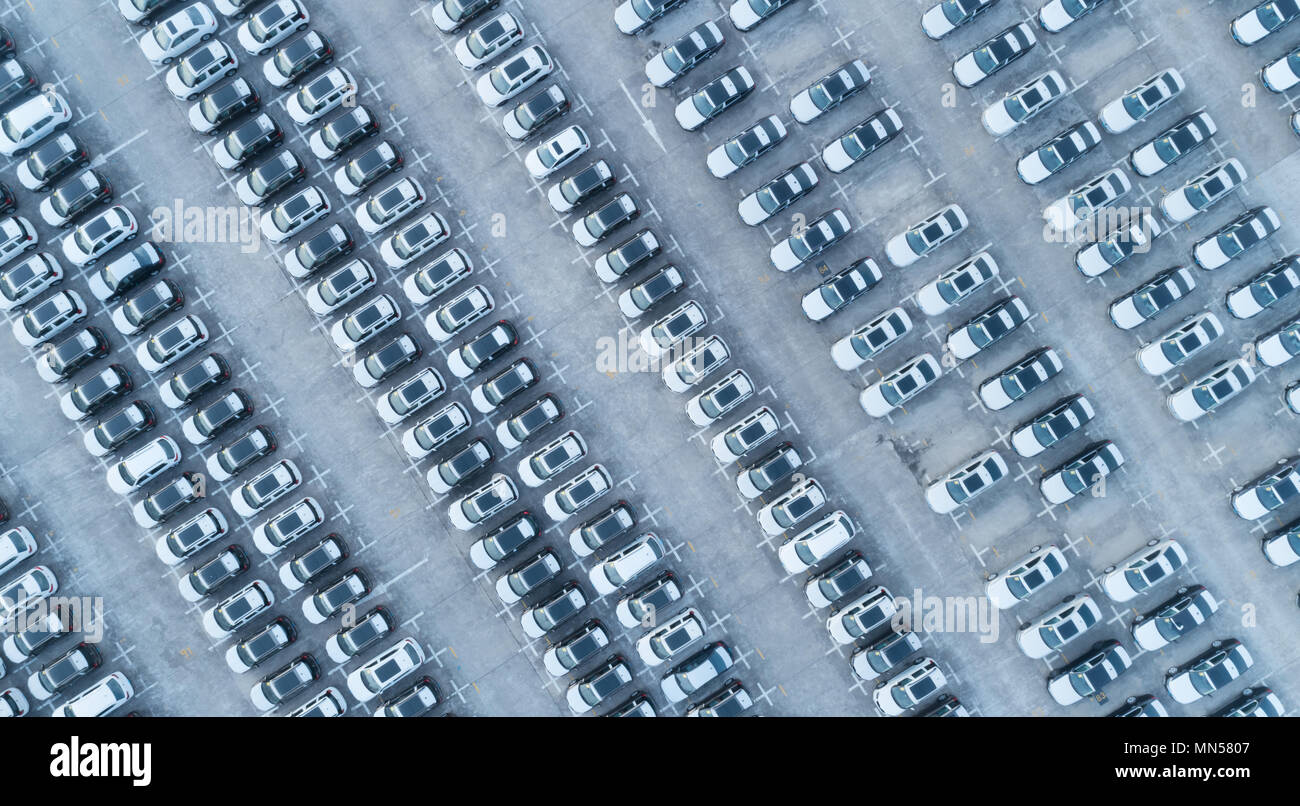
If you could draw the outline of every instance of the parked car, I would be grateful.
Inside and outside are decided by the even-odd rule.
[[[815,171],[809,162],[802,162],[785,170],[742,198],[738,205],[738,213],[744,223],[750,226],[757,226],[812,192],[816,187],[819,180]]]
[[[1071,705],[1084,699],[1097,696],[1105,686],[1111,683],[1131,667],[1132,661],[1128,652],[1118,641],[1111,640],[1096,642],[1085,655],[1072,661],[1070,665],[1048,677],[1048,692],[1059,705]]]
[[[1030,458],[1062,442],[1065,438],[1079,430],[1095,417],[1095,410],[1089,400],[1082,394],[1074,394],[1058,400],[1049,408],[1041,412],[1031,420],[1018,426],[1011,434],[1011,445],[1021,457]]]
[[[951,204],[939,210],[895,236],[886,245],[886,254],[892,264],[898,267],[905,267],[930,254],[941,246],[964,232],[969,224],[967,216],[959,205]]]
[[[244,78],[239,78],[210,91],[189,107],[188,120],[193,130],[201,134],[213,136],[229,123],[248,114],[258,111],[261,105],[261,99],[256,90]]]
[[[978,393],[984,406],[991,410],[1001,410],[1022,399],[1060,373],[1064,364],[1053,348],[1038,348],[978,386]]]
[[[1140,649],[1148,651],[1158,650],[1176,641],[1208,620],[1219,608],[1218,600],[1202,585],[1180,587],[1174,596],[1163,602],[1150,612],[1137,614],[1130,632]]]
[[[255,547],[266,556],[273,556],[289,544],[299,539],[322,525],[325,519],[324,510],[314,498],[308,496],[291,506],[286,508],[257,526],[253,531],[252,537]]]
[[[303,601],[301,608],[305,618],[311,623],[319,624],[366,597],[373,590],[368,577],[360,568],[353,568],[336,579],[317,588],[314,593]]]
[[[375,643],[398,629],[399,623],[392,611],[380,604],[355,619],[355,623],[345,627],[327,638],[325,644],[327,654],[335,663],[344,663],[357,656]]]
[[[1052,69],[1009,93],[985,109],[981,119],[986,130],[995,137],[1004,136],[1020,126],[1066,95],[1068,91],[1064,79],[1058,71]]]
[[[968,24],[995,4],[998,0],[943,0],[930,8],[922,15],[921,26],[924,33],[932,39],[937,40],[946,36],[959,27]]]
[[[1044,473],[1039,482],[1040,493],[1051,504],[1061,504],[1088,490],[1092,489],[1124,464],[1125,458],[1114,443],[1107,439],[1091,444],[1082,452],[1063,464]]]
[[[842,240],[852,231],[852,226],[846,214],[841,209],[836,208],[821,215],[806,224],[805,228],[779,242],[770,249],[769,256],[771,263],[778,271],[790,272],[811,261]]]
[[[304,31],[309,24],[310,16],[306,8],[297,0],[275,0],[254,13],[236,29],[236,38],[240,45],[251,55],[259,55],[267,52],[296,32]]]
[[[839,271],[829,276],[802,297],[801,307],[806,317],[815,322],[823,321],[844,308],[878,284],[884,275],[873,258],[866,257],[858,260]]]
[[[516,97],[552,73],[556,67],[546,49],[538,45],[533,45],[497,65],[476,81],[475,88],[480,100],[489,107],[497,107]]]
[[[1109,133],[1120,134],[1153,115],[1180,94],[1186,86],[1181,74],[1175,69],[1170,68],[1155,74],[1118,98],[1105,105],[1099,115],[1099,123]]]
[[[174,97],[187,101],[196,98],[215,83],[236,73],[239,63],[237,55],[224,43],[216,39],[182,57],[164,76],[164,84]]]
[[[971,88],[1021,58],[1038,43],[1030,25],[1021,22],[1002,31],[959,58],[953,63],[952,72],[960,86]]]
[[[1132,329],[1154,318],[1188,295],[1196,286],[1195,278],[1187,267],[1175,266],[1160,272],[1132,291],[1112,302],[1108,310],[1112,322],[1122,330]]]
[[[1214,694],[1245,674],[1255,664],[1252,655],[1240,641],[1234,638],[1214,640],[1206,651],[1181,666],[1170,667],[1165,676],[1165,689],[1176,702],[1188,704]]]
[[[373,712],[375,717],[410,718],[419,717],[428,713],[442,701],[435,683],[431,677],[423,676],[412,685],[395,695],[382,700],[382,705]]]
[[[253,619],[273,606],[276,600],[272,590],[265,582],[255,579],[218,604],[205,611],[202,619],[205,630],[210,637],[218,639],[228,636]]]
[[[1026,322],[1029,317],[1028,308],[1018,296],[1012,295],[1001,298],[988,308],[951,332],[945,340],[945,346],[952,355],[960,360],[966,360],[991,347]]]
[[[453,47],[453,52],[462,67],[466,69],[477,69],[523,40],[523,29],[511,12],[501,12],[492,17],[457,41]]]
[[[357,701],[363,703],[368,702],[411,674],[425,662],[424,652],[416,640],[408,637],[401,640],[352,671],[347,678],[348,689]]]
[[[338,67],[333,67],[305,84],[290,96],[285,104],[285,108],[291,119],[300,126],[306,126],[322,119],[330,113],[342,107],[354,105],[358,87],[350,72]]]
[[[408,275],[403,281],[403,292],[411,302],[417,305],[426,304],[472,274],[472,264],[464,251],[458,248],[453,248],[441,254],[424,267]]]
[[[1217,126],[1210,115],[1203,108],[1181,119],[1154,139],[1130,152],[1129,162],[1136,173],[1144,177],[1152,176],[1167,168],[1202,146],[1217,132]]]
[[[308,137],[308,144],[312,152],[317,158],[325,160],[335,160],[346,151],[366,138],[378,135],[380,131],[380,126],[374,114],[366,106],[358,105],[329,120]]]
[[[180,578],[178,585],[182,597],[185,601],[193,603],[216,592],[248,570],[249,565],[247,556],[238,545],[230,545]]]
[[[670,11],[684,4],[685,0],[625,0],[615,8],[614,15],[615,24],[622,33],[629,35],[636,34]]]
[[[989,574],[986,578],[985,592],[991,603],[1000,610],[1012,608],[1039,591],[1048,584],[1061,576],[1069,566],[1063,552],[1054,545],[1032,547],[1027,555],[1018,560],[1004,571]]]
[[[1202,351],[1221,336],[1224,332],[1223,326],[1214,313],[1207,311],[1200,314],[1194,314],[1186,318],[1177,326],[1151,342],[1144,344],[1137,354],[1138,365],[1149,375],[1162,376]],[[1261,344],[1256,353],[1265,363],[1269,363]]]
[[[16,168],[16,174],[23,187],[34,192],[43,191],[65,174],[75,169],[83,169],[89,167],[90,157],[88,150],[84,145],[70,134],[62,133],[42,142],[31,150]]]
[[[1096,125],[1090,121],[1083,121],[1074,124],[1055,135],[1021,157],[1017,163],[1017,176],[1026,184],[1035,185],[1062,171],[1095,149],[1101,143],[1101,135]]]
[[[616,179],[607,162],[602,159],[595,161],[577,173],[551,186],[547,194],[548,202],[557,213],[569,212],[593,198],[616,183]]]
[[[1166,407],[1174,418],[1182,422],[1193,422],[1208,413],[1218,409],[1239,395],[1255,381],[1257,375],[1246,359],[1234,359],[1219,364],[1196,380],[1168,395],[1166,399]]]
[[[1271,512],[1281,508],[1300,495],[1300,459],[1283,459],[1278,461],[1277,466],[1262,476],[1234,490],[1230,499],[1234,513],[1246,520],[1257,520]]]
[[[1217,203],[1245,182],[1248,176],[1244,167],[1238,159],[1232,158],[1212,167],[1162,198],[1158,206],[1165,217],[1176,223],[1184,223]]]
[[[1211,235],[1198,241],[1193,247],[1192,253],[1195,261],[1200,268],[1208,270],[1218,269],[1257,246],[1281,227],[1281,219],[1271,207],[1259,206],[1246,211]]]
[[[678,104],[673,112],[677,121],[685,131],[695,131],[717,117],[753,92],[756,85],[748,69],[743,66],[737,66],[714,78]]]
[[[694,27],[650,58],[645,67],[646,78],[656,87],[663,88],[672,84],[702,62],[717,53],[725,43],[725,37],[715,21],[709,20]]]
[[[259,666],[271,657],[297,640],[298,632],[292,621],[283,616],[279,616],[229,647],[225,654],[226,663],[233,673],[241,674]]]
[[[285,44],[264,61],[263,75],[270,84],[278,88],[291,87],[317,67],[332,63],[334,58],[333,48],[328,40],[317,31],[309,31],[305,34]]]
[[[627,502],[620,500],[597,515],[585,521],[569,533],[569,545],[578,557],[587,557],[599,549],[631,531],[637,523],[635,512]]]
[[[959,468],[931,483],[926,490],[926,500],[931,509],[939,514],[947,514],[966,504],[1006,477],[1009,469],[1005,461],[996,450],[991,449],[983,452]]]
[[[539,133],[545,126],[566,114],[572,108],[569,99],[558,85],[552,84],[522,102],[502,117],[502,127],[511,138],[518,140],[525,140]]]
[[[1083,593],[1076,593],[1066,597],[1058,604],[1031,621],[1020,626],[1017,632],[1017,642],[1022,652],[1031,659],[1040,659],[1061,651],[1102,620],[1102,612],[1090,595]]]
[[[260,113],[231,130],[217,141],[212,150],[212,156],[218,167],[228,170],[235,170],[245,165],[255,157],[267,150],[282,145],[284,140],[284,133],[276,121],[265,113]]]

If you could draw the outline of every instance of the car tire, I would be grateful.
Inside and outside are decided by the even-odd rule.
[[[135,233],[130,235],[126,236],[125,241],[131,241],[135,239],[138,235],[138,233]]]
[[[1146,546],[1152,546],[1156,545],[1159,541],[1159,539],[1153,538],[1146,542]]]
[[[229,78],[237,73],[237,68],[232,68],[224,74],[223,78]]]
[[[1223,643],[1221,639],[1217,639],[1211,643],[1211,648],[1216,648],[1220,647]]]
[[[1189,590],[1188,586],[1182,586],[1175,592],[1180,595],[1184,594]]]
[[[1179,669],[1177,666],[1171,666],[1166,669],[1166,677],[1171,676],[1177,673]]]
[[[1107,574],[1111,573],[1116,570],[1116,566],[1112,565],[1104,568],[1103,570],[1103,574]]]
[[[205,42],[211,39],[213,35],[212,33],[201,35],[200,42]]]
[[[1030,553],[1035,553],[1041,550],[1042,546],[1040,545],[1031,546]]]
[[[986,575],[985,580],[988,581],[992,581],[998,577],[1000,573],[995,573],[990,574]]]

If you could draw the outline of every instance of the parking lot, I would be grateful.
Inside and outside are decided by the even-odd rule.
[[[612,343],[628,358],[640,329],[687,298],[698,301],[732,357],[755,380],[756,396],[732,417],[767,404],[830,500],[854,520],[874,578],[897,596],[977,597],[988,574],[1051,542],[1064,551],[1071,568],[1036,600],[1001,615],[996,641],[976,630],[925,632],[923,653],[937,659],[953,692],[973,714],[1103,715],[1132,695],[1157,694],[1173,713],[1195,715],[1217,710],[1245,686],[1269,685],[1288,705],[1300,685],[1295,633],[1297,570],[1270,567],[1257,541],[1293,518],[1289,509],[1250,524],[1231,513],[1228,494],[1300,448],[1281,390],[1298,376],[1287,366],[1264,372],[1240,399],[1194,424],[1177,424],[1163,398],[1293,317],[1294,303],[1241,322],[1226,313],[1221,295],[1288,253],[1300,205],[1294,186],[1296,141],[1287,120],[1300,95],[1278,96],[1260,87],[1256,70],[1294,45],[1285,31],[1250,49],[1234,44],[1224,29],[1250,3],[1115,0],[1056,36],[1040,30],[1034,51],[971,91],[952,85],[951,60],[1037,10],[1008,0],[938,43],[916,25],[928,2],[887,6],[848,0],[798,1],[749,33],[734,30],[721,5],[692,0],[634,37],[617,32],[609,3],[501,4],[524,24],[524,45],[544,45],[573,108],[554,128],[579,124],[642,210],[640,220],[591,250],[577,246],[567,230],[578,216],[555,214],[522,162],[532,145],[510,139],[476,93],[424,1],[308,2],[312,29],[326,35],[382,129],[443,218],[497,302],[491,317],[510,319],[543,380],[503,413],[546,391],[557,395],[590,454],[561,478],[595,461],[608,468],[616,488],[589,510],[542,535],[566,566],[542,595],[593,567],[568,550],[567,529],[617,499],[627,499],[669,550],[657,569],[672,569],[707,625],[706,639],[725,641],[759,714],[871,714],[870,686],[852,675],[848,648],[834,643],[801,589],[808,575],[787,575],[754,517],[771,496],[746,501],[707,445],[719,426],[699,429],[682,413],[685,399],[645,372],[599,359]],[[210,231],[187,243],[160,243],[189,312],[201,317],[257,411],[304,477],[300,491],[324,505],[327,531],[341,533],[375,588],[358,609],[385,603],[419,643],[450,712],[464,715],[562,715],[571,676],[555,679],[540,664],[547,639],[529,640],[520,629],[521,606],[503,607],[492,588],[502,567],[480,573],[466,557],[473,537],[449,525],[450,496],[434,495],[399,440],[415,419],[389,427],[375,413],[375,399],[414,368],[367,391],[350,378],[355,357],[339,351],[304,301],[306,286],[280,267],[287,245],[219,243]],[[106,600],[106,667],[131,676],[143,714],[254,714],[247,690],[265,670],[233,675],[199,622],[205,603],[186,605],[174,588],[187,563],[168,571],[151,551],[159,532],[140,529],[57,406],[57,390],[35,376],[32,352],[1,338],[0,493],[19,522],[45,537],[34,561],[55,567],[63,587]],[[235,179],[209,159],[212,140],[189,130],[186,103],[172,98],[111,2],[33,0],[0,9],[23,61],[74,106],[72,129],[144,228],[152,210],[237,206]],[[1114,164],[1135,179],[1129,203],[1146,206],[1228,156],[1241,159],[1251,179],[1236,193],[1117,268],[1087,282],[1073,267],[1073,249],[1043,239],[1042,208]],[[1102,569],[1164,536],[1177,536],[1191,559],[1178,584],[1204,584],[1222,603],[1209,625],[1157,653],[1135,649],[1127,626],[1174,592],[1172,583],[1121,606],[1100,591]],[[1248,208],[1271,204],[1284,226],[1268,243],[1217,273],[1195,270],[1199,288],[1176,312],[1127,333],[1110,324],[1106,306],[1162,268],[1189,263],[1192,244]],[[856,403],[861,389],[923,350],[940,355],[945,335],[1006,292],[1021,296],[1033,318],[985,354],[950,365],[936,386],[884,420],[870,419]],[[1035,188],[1014,175],[1018,156],[1166,66],[1180,70],[1188,89],[1141,129],[1104,137],[1098,150]],[[688,285],[653,315],[629,322],[613,300],[622,287],[595,278],[593,259],[643,226],[653,229]],[[1179,707],[1162,692],[1163,671],[1231,635],[1248,645],[1256,664],[1227,693]],[[1044,678],[1100,638],[1119,638],[1137,659],[1100,705],[1057,706]],[[1020,654],[1013,628],[1078,589],[1094,594],[1106,618],[1086,640],[1040,662]],[[1200,309],[1216,310],[1229,331],[1214,348],[1163,379],[1143,375],[1132,356],[1136,348]],[[1065,505],[1047,505],[1036,487],[1042,474],[1100,438],[1114,440],[1128,460],[1115,479]],[[1059,396],[1084,391],[1098,412],[1083,434],[1029,461],[1010,451],[1009,433]],[[1010,460],[1010,476],[968,508],[938,516],[925,505],[924,486],[991,445]],[[1130,150],[1202,106],[1219,125],[1212,144],[1149,180],[1122,165]],[[986,411],[975,390],[982,381],[1037,346],[1055,347],[1066,367],[1047,389],[1003,412]],[[977,122],[986,105],[1049,68],[1061,71],[1072,92],[1017,131],[996,141]],[[990,290],[937,318],[920,313],[911,295],[941,271],[986,248],[1003,270]],[[798,222],[840,207],[854,226],[846,242],[790,275],[774,271],[766,252]],[[262,59],[240,52],[241,67],[316,185],[350,227],[352,206],[330,179],[338,164],[317,160],[283,107],[288,94],[262,80]],[[818,279],[870,254],[885,271],[880,285],[823,324],[806,320],[798,300]],[[645,84],[645,59],[707,18],[727,34],[723,50],[665,91]],[[763,227],[745,227],[735,202],[779,170],[804,159],[817,165],[819,188]],[[905,131],[858,167],[831,175],[815,157],[835,135],[887,105],[899,112]],[[759,85],[749,98],[694,134],[677,126],[672,107],[705,80],[744,64]],[[971,230],[910,268],[889,266],[883,244],[906,227],[954,201],[968,213]],[[899,304],[916,325],[899,343],[854,373],[836,369],[829,348],[852,328]],[[708,175],[708,150],[767,113],[782,116],[791,133],[774,151],[723,181]],[[869,88],[807,126],[789,120],[789,97],[854,57],[870,66]],[[451,387],[439,402],[468,401],[470,385],[446,372],[446,351],[419,324],[433,306],[413,306],[377,253],[384,232],[357,243],[404,314],[402,323]],[[662,713],[676,714],[631,645],[643,630],[619,628],[611,594],[556,634],[598,616],[637,676],[607,707],[642,689]],[[323,662],[322,685],[339,687],[358,663],[332,664],[321,651],[338,618],[315,627],[296,617],[302,597],[279,587],[277,607],[301,627],[299,646]],[[90,312],[151,402],[159,379],[140,369],[99,303]],[[254,563],[246,577],[271,579],[290,552],[264,559],[248,539],[264,515],[242,520],[226,512]],[[157,431],[183,443],[185,470],[246,427],[196,450],[179,439],[181,415],[160,406]],[[39,196],[19,188],[18,213],[34,220],[44,249],[60,236],[34,213]],[[474,416],[472,434],[489,440],[502,411]],[[558,432],[496,458],[502,472]],[[521,507],[539,513],[546,486],[522,491]],[[234,24],[223,20],[217,38],[234,45]],[[67,287],[84,289],[84,273],[70,268]],[[220,507],[233,483],[208,491]],[[10,186],[16,160],[0,167]]]

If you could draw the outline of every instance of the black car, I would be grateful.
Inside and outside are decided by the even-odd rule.
[[[41,211],[47,223],[56,224],[62,229],[71,228],[78,216],[100,203],[111,201],[114,195],[112,186],[102,174],[92,169],[88,169],[59,186],[42,202]]]
[[[251,696],[254,703],[260,710],[267,711],[306,691],[322,675],[319,666],[312,655],[305,653],[288,664],[265,677],[252,689]]]
[[[171,408],[178,408],[193,401],[207,391],[223,384],[231,378],[231,371],[228,363],[224,357],[216,353],[210,353],[174,375],[162,387],[162,395],[166,404]]]
[[[238,544],[231,544],[202,564],[197,565],[182,579],[182,583],[189,587],[195,600],[212,595],[247,571],[249,567],[249,560],[243,549]]]
[[[561,88],[553,84],[518,105],[510,114],[507,129],[508,134],[515,139],[524,140],[534,136],[546,125],[567,113],[571,105],[569,100]]]
[[[232,667],[242,666],[241,671],[246,671],[259,665],[281,650],[295,642],[298,637],[298,630],[287,617],[280,616],[232,646],[227,652],[228,662]]]
[[[300,243],[286,259],[285,265],[295,277],[306,277],[320,270],[335,260],[351,254],[355,249],[355,242],[346,228],[339,224],[333,224],[325,229]]]
[[[119,364],[113,364],[73,388],[68,394],[68,402],[71,408],[64,411],[69,415],[76,414],[81,419],[101,411],[111,403],[129,393],[134,387],[129,373],[125,367]]]
[[[501,320],[488,327],[455,350],[449,357],[449,364],[454,374],[460,377],[467,377],[508,352],[518,344],[518,332],[508,320]],[[455,356],[455,364],[451,360],[451,356]]]
[[[228,133],[217,145],[214,156],[220,167],[231,170],[241,167],[254,157],[268,149],[282,144],[284,140],[284,132],[275,120],[268,115],[263,113],[241,124]]]
[[[101,302],[109,302],[115,300],[160,272],[165,265],[167,259],[153,242],[144,242],[121,256],[95,270],[88,278],[88,284],[93,295]]]
[[[184,434],[193,444],[201,444],[210,440],[234,425],[252,416],[254,412],[253,403],[242,389],[236,388],[194,413],[191,419],[187,420],[183,429]]]
[[[386,717],[419,717],[428,713],[441,702],[437,687],[431,677],[424,676],[411,686],[395,696],[384,700],[379,713]]]
[[[284,45],[269,59],[265,70],[268,80],[275,79],[272,83],[279,87],[291,87],[301,78],[316,67],[332,63],[334,58],[333,50],[328,40],[316,31],[310,31],[300,37]]]
[[[601,192],[611,187],[616,183],[616,179],[608,164],[603,159],[595,161],[579,172],[553,186],[548,193],[548,199],[552,207],[558,212],[565,212],[582,204]]]
[[[43,699],[50,697],[100,666],[103,660],[98,650],[91,643],[81,642],[56,659],[45,665],[29,679],[29,688],[33,694]]]
[[[277,448],[273,432],[266,427],[259,425],[224,447],[208,461],[217,464],[227,475],[232,477],[241,473],[259,459],[272,453]]]
[[[95,360],[109,355],[109,341],[98,327],[90,326],[61,341],[45,352],[43,363],[39,368],[43,378],[50,382],[66,381],[79,370]]]
[[[72,169],[88,167],[90,162],[89,153],[85,146],[70,134],[62,133],[46,141],[27,155],[18,168],[18,177],[23,186],[32,191],[41,191]]]
[[[181,308],[184,302],[184,296],[179,286],[172,280],[164,278],[124,303],[121,309],[123,319],[129,326],[128,333],[139,332],[168,314]]]
[[[156,416],[153,409],[145,402],[136,400],[99,422],[85,436],[88,447],[92,442],[105,453],[111,453],[135,437],[148,431],[156,425]]]
[[[345,151],[362,140],[377,135],[380,130],[379,123],[371,111],[365,106],[357,106],[325,124],[319,131],[310,138],[311,149],[317,157],[330,160],[336,159]]]
[[[260,98],[256,91],[245,79],[238,78],[210,92],[195,104],[194,111],[191,115],[191,125],[195,130],[208,135],[216,135],[221,127],[243,115],[260,109]]]
[[[327,640],[327,650],[334,661],[342,662],[363,652],[385,636],[397,630],[398,622],[389,609],[381,605],[376,607],[357,619],[355,624],[341,630]]]
[[[347,184],[339,182],[341,190],[351,195],[360,193],[388,174],[402,170],[404,161],[400,151],[389,141],[385,140],[360,154],[348,163],[340,173]]]
[[[20,60],[9,58],[0,64],[0,109],[5,109],[19,99],[34,96],[40,91],[39,83],[33,73]]]

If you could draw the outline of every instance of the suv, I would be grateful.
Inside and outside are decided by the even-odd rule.
[[[539,133],[544,126],[566,114],[570,108],[570,102],[561,88],[557,85],[551,85],[530,98],[505,115],[502,120],[503,126],[508,135],[517,140],[525,140]]]
[[[203,564],[196,566],[179,580],[178,587],[183,600],[192,603],[212,594],[248,570],[249,564],[248,557],[238,545],[230,545]]]
[[[178,409],[192,402],[204,393],[225,383],[230,379],[231,373],[228,363],[224,357],[216,353],[211,353],[177,373],[159,386],[159,393],[164,404],[172,409]]]
[[[398,621],[388,608],[381,605],[374,608],[356,619],[355,623],[340,630],[327,638],[325,644],[327,655],[337,663],[344,663],[364,651],[385,636],[390,634],[398,628]]]
[[[258,111],[261,106],[260,97],[252,86],[243,77],[237,79],[210,92],[191,106],[188,117],[191,127],[200,134],[215,135],[226,124],[247,113]]]
[[[39,206],[41,217],[47,224],[64,229],[71,227],[77,217],[97,204],[113,200],[113,190],[111,185],[103,175],[92,169],[87,169],[62,184],[42,200]]]
[[[104,456],[116,450],[135,437],[146,432],[156,425],[156,416],[149,404],[136,400],[100,421],[85,434],[83,441],[86,448],[93,456]]]
[[[476,567],[482,570],[490,570],[502,561],[520,550],[540,534],[540,528],[535,518],[526,511],[512,517],[473,543],[469,549],[470,558]]]
[[[424,419],[416,425],[406,430],[402,436],[402,445],[408,456],[414,459],[420,459],[438,450],[470,427],[470,417],[464,406],[459,403],[451,403]]]
[[[575,554],[579,557],[589,556],[598,549],[630,531],[637,523],[636,513],[628,502],[621,500],[574,529],[569,533],[569,543]]]
[[[303,279],[318,271],[336,259],[350,255],[354,251],[356,243],[346,228],[339,224],[332,224],[309,238],[305,239],[284,256],[284,267],[291,276],[298,279]]]
[[[218,482],[227,480],[240,474],[258,460],[272,453],[276,448],[274,434],[267,427],[259,425],[232,442],[224,446],[206,460],[206,468],[210,476]]]
[[[334,581],[320,587],[302,603],[302,612],[310,623],[319,624],[341,611],[347,606],[354,604],[369,594],[372,589],[369,579],[359,568],[353,568]]]
[[[107,356],[109,352],[109,344],[107,339],[99,328],[93,326],[82,329],[72,336],[47,348],[35,362],[38,374],[44,380],[51,384],[68,380],[79,370],[95,360]]]
[[[280,615],[254,633],[250,634],[227,649],[225,657],[228,666],[234,673],[244,673],[260,665],[276,653],[294,643],[298,636],[298,632],[290,619]]]
[[[376,145],[359,154],[334,172],[333,181],[340,192],[348,196],[357,195],[390,173],[401,171],[404,165],[404,159],[400,151],[389,140],[383,140]]]
[[[160,272],[166,263],[166,258],[153,242],[145,242],[106,264],[89,275],[87,281],[93,296],[101,302],[111,302]]]
[[[574,209],[615,184],[616,180],[608,164],[601,158],[578,172],[552,186],[549,190],[547,196],[549,203],[556,212],[563,213]]]
[[[313,497],[305,497],[297,503],[287,508],[258,526],[253,530],[253,541],[256,548],[267,556],[273,556],[290,543],[304,536],[324,523],[325,518],[323,509]]]
[[[268,149],[281,145],[284,140],[284,133],[276,121],[267,114],[262,113],[237,127],[217,142],[212,151],[214,161],[221,169],[232,170],[241,167],[254,157]]]
[[[306,176],[304,165],[293,152],[286,149],[259,164],[237,182],[235,188],[239,200],[244,204],[257,207],[265,205],[271,197],[291,184],[303,181]]]
[[[43,143],[29,154],[17,167],[16,172],[19,181],[25,188],[34,192],[43,191],[59,178],[75,168],[87,168],[90,163],[89,153],[85,146],[70,134],[63,133]]]
[[[357,106],[329,121],[309,137],[308,143],[314,155],[319,159],[334,160],[341,156],[344,152],[364,139],[378,135],[380,127],[374,115],[367,107]]]

